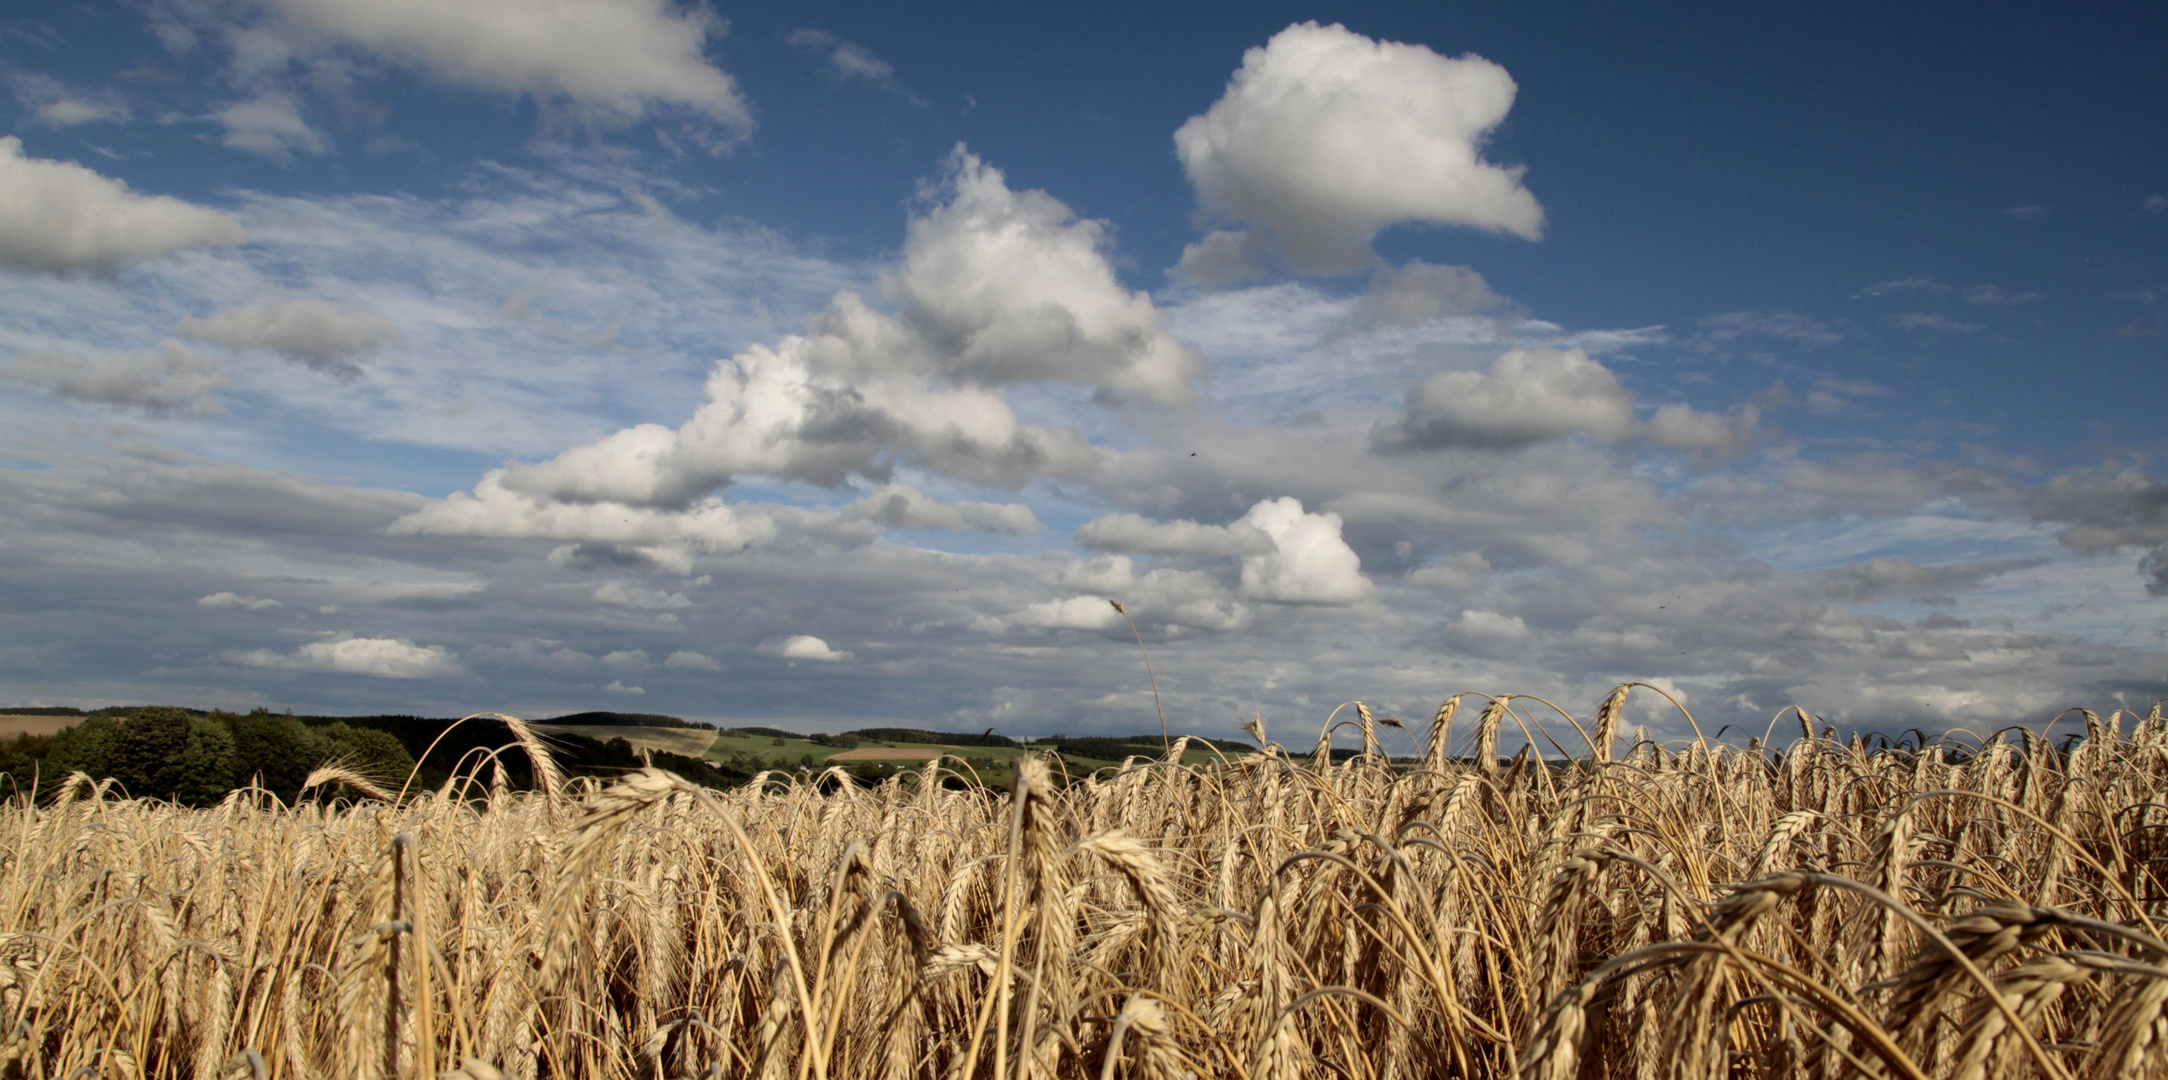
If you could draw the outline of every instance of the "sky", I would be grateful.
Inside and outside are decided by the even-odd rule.
[[[1627,680],[1662,688],[1703,727],[1759,733],[1788,705],[1847,730],[1991,730],[2076,707],[2143,709],[2168,691],[2168,10],[2155,5],[1313,5],[681,4],[671,0],[87,0],[0,13],[0,703],[545,716],[598,708],[824,731],[893,724],[1030,736],[1154,730],[1153,679],[1171,727],[1232,736],[1247,717],[1298,744],[1344,700],[1418,720],[1456,691],[1535,693],[1578,715]],[[1662,739],[1689,733],[1680,708],[1643,689],[1626,719]]]

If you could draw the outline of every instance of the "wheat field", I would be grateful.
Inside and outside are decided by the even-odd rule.
[[[1780,745],[1655,744],[1620,730],[1626,686],[1580,723],[1529,698],[1456,696],[1437,711],[1415,765],[1367,754],[1335,763],[1328,739],[1202,766],[1150,760],[1084,778],[1027,757],[1008,790],[950,781],[939,762],[868,788],[835,774],[769,775],[741,791],[708,792],[651,768],[604,787],[555,778],[531,736],[542,791],[493,790],[486,760],[438,791],[400,792],[331,768],[295,807],[244,790],[208,811],[117,799],[78,776],[38,806],[19,798],[0,811],[0,1075],[31,1077],[857,1078],[1510,1077],[2114,1077],[2168,1075],[2168,946],[2162,943],[2168,726],[2159,715],[2071,713],[2086,737],[2067,745],[2021,730],[1901,746],[1839,738],[1790,713]],[[1342,712],[1373,752],[1383,720],[1354,702]],[[1498,761],[1501,731],[1548,750]]]

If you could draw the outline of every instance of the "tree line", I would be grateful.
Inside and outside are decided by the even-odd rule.
[[[440,787],[458,771],[488,782],[502,768],[506,785],[521,790],[532,786],[532,772],[522,750],[498,751],[514,743],[504,723],[491,719],[456,721],[407,716],[299,717],[258,709],[247,714],[151,706],[84,714],[82,721],[51,736],[24,735],[0,744],[0,770],[12,783],[12,793],[52,793],[74,772],[112,781],[130,796],[160,799],[192,806],[213,805],[237,788],[256,786],[288,802],[298,798],[308,773],[333,762],[395,788],[412,776],[416,786]],[[554,731],[546,739],[562,772],[608,778],[648,762],[710,787],[729,787],[751,779],[745,770],[671,753],[639,753],[624,738],[601,740]]]
[[[390,732],[335,723],[314,726],[262,710],[243,715],[221,712],[199,713],[168,706],[152,706],[124,714],[96,713],[52,736],[21,736],[12,744],[0,743],[0,767],[12,780],[15,791],[54,790],[73,771],[113,781],[130,795],[200,806],[215,803],[233,789],[253,783],[289,801],[296,798],[309,771],[334,761],[365,775],[403,779],[413,766],[412,754]]]

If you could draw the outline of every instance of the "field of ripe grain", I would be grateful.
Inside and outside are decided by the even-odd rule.
[[[942,783],[939,762],[871,787],[811,775],[722,794],[642,771],[606,788],[571,788],[540,767],[544,792],[490,791],[487,778],[405,798],[277,804],[241,793],[211,811],[115,800],[77,780],[53,803],[0,809],[0,1071],[34,1077],[1000,1078],[1857,1077],[2168,1076],[2168,721],[2074,713],[2086,737],[2066,745],[2019,731],[1921,746],[1844,741],[1798,720],[1783,745],[1653,744],[1619,732],[1624,688],[1582,723],[1553,725],[1580,756],[1496,758],[1498,737],[1535,721],[1514,699],[1454,698],[1440,708],[1419,767],[1279,749],[1214,765],[1142,764],[1060,785],[1037,758],[1021,762],[1014,793]],[[1377,722],[1355,706],[1366,747]]]
[[[24,735],[39,736],[50,736],[82,722],[84,717],[77,715],[7,715],[0,715],[0,740],[11,740]]]

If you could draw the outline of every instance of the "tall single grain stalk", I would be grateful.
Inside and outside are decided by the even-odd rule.
[[[1156,686],[1156,675],[1153,671],[1140,631],[1121,603],[1110,599],[1109,603],[1116,612],[1122,615],[1131,627],[1137,641],[1147,669],[1148,676],[1163,737],[1163,749],[1172,749],[1162,704]]]
[[[1782,750],[1618,738],[1630,686],[1599,704],[1573,757],[1495,757],[1500,728],[1544,735],[1514,695],[1495,695],[1456,743],[1457,695],[1437,711],[1418,767],[1368,754],[1321,766],[1278,749],[1199,767],[1168,758],[1061,783],[1042,761],[1025,761],[1014,795],[932,766],[864,788],[838,772],[767,777],[743,790],[712,793],[650,768],[605,785],[551,774],[539,739],[519,742],[551,789],[527,794],[472,781],[404,795],[335,768],[310,779],[319,797],[289,806],[248,790],[207,811],[122,799],[83,776],[41,806],[15,799],[0,818],[0,1077],[597,1078],[1060,1080],[1203,1077],[1878,1078],[2158,1077],[2168,1066],[2168,720],[2084,712],[2086,738],[2064,746],[2024,731],[1893,744],[1802,728]]]

